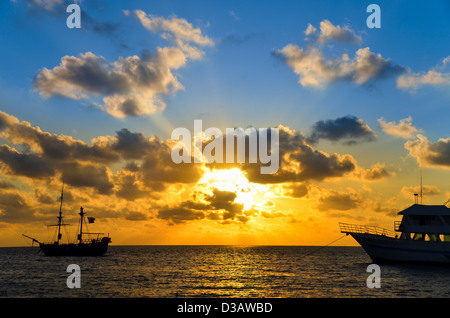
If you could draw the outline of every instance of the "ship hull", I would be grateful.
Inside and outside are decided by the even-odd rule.
[[[379,263],[384,262],[409,263],[443,263],[450,264],[450,242],[439,242],[425,241],[403,240],[386,236],[358,233],[349,233],[362,247],[372,260]]]
[[[106,253],[108,248],[109,240],[98,241],[89,243],[75,244],[50,244],[40,243],[40,248],[45,256],[100,256]]]

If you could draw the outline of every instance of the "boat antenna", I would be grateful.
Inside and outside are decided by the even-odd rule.
[[[423,183],[422,181],[423,169],[421,165],[421,171],[420,186],[420,194],[421,204],[423,204]]]

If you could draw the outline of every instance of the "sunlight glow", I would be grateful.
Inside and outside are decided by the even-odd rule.
[[[265,196],[269,190],[268,186],[252,183],[247,178],[244,172],[237,168],[230,169],[212,170],[207,169],[199,182],[199,184],[208,186],[223,191],[228,191],[236,193],[237,196],[235,200],[236,203],[240,203],[244,205],[244,210],[248,210],[262,204]]]

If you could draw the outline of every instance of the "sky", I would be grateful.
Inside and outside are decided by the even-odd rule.
[[[66,223],[75,223],[81,205],[88,216],[97,218],[92,231],[109,233],[115,245],[217,244],[232,245],[324,245],[340,237],[338,222],[378,226],[391,229],[399,211],[414,203],[414,194],[419,192],[422,174],[424,204],[444,204],[450,196],[450,141],[448,121],[450,117],[450,4],[446,1],[166,1],[121,1],[11,0],[0,3],[0,246],[23,246],[31,244],[21,234],[27,234],[42,241],[51,240],[54,233],[47,225],[56,222],[61,189],[64,182],[63,215]],[[214,126],[225,133],[227,128],[276,128],[279,132],[279,167],[275,174],[261,174],[260,163],[174,163],[171,153],[178,140],[172,139],[172,132],[181,126],[194,133],[194,120],[202,120],[203,131]],[[68,28],[67,20],[73,12],[65,10],[72,2],[80,7],[81,28]],[[367,7],[374,2],[379,6],[380,28],[369,28]],[[62,239],[73,240],[74,227],[68,228]],[[339,245],[357,245],[349,236],[340,241]]]

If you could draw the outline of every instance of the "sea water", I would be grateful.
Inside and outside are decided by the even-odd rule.
[[[42,254],[37,247],[22,247],[0,248],[0,297],[51,298],[55,297],[124,298],[173,298],[180,297],[225,298],[234,297],[257,298],[343,298],[356,297],[360,298],[443,297],[450,297],[450,267],[433,265],[380,265],[380,288],[369,288],[367,282],[371,273],[366,270],[372,262],[360,247],[264,246],[110,246],[107,253],[100,257],[49,257]],[[71,263],[79,266],[80,288],[69,288],[67,282],[71,273],[66,270]]]

